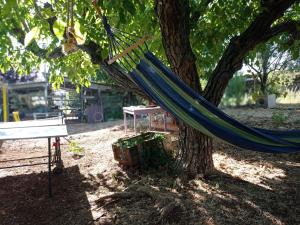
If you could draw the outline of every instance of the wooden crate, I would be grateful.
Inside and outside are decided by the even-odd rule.
[[[130,138],[126,138],[120,139],[116,142],[112,144],[112,148],[114,156],[114,159],[119,162],[120,165],[122,165],[130,167],[141,166],[144,164],[141,154],[144,147],[145,146],[154,146],[156,141],[156,140],[152,139],[155,133],[151,132],[147,132]],[[143,141],[131,147],[124,147],[120,145],[120,142],[125,141],[132,141],[138,138]]]
[[[112,146],[114,157],[115,160],[119,162],[119,164],[127,166],[132,167],[139,165],[139,155],[137,146],[135,146],[128,148],[122,148],[119,143],[114,143]]]

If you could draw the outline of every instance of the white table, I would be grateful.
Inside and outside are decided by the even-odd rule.
[[[164,131],[166,131],[166,113],[161,107],[157,106],[153,107],[137,106],[132,106],[128,107],[123,107],[124,123],[125,134],[127,131],[127,114],[133,115],[134,121],[134,131],[136,134],[136,116],[139,115],[149,115],[149,129],[151,129],[151,118],[152,114],[157,113],[163,113],[164,127]]]
[[[51,138],[55,138],[55,156],[54,160],[57,165],[62,163],[61,159],[60,144],[60,137],[64,137],[68,135],[66,125],[64,124],[62,119],[54,119],[50,120],[40,120],[28,121],[10,122],[0,123],[0,141],[11,140],[33,139],[48,138],[48,174],[49,192],[49,196],[52,197],[51,174]],[[39,164],[32,164],[35,165],[41,165]],[[30,166],[29,164],[25,166]]]

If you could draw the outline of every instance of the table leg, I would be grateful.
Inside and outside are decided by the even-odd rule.
[[[49,197],[52,197],[52,192],[51,177],[51,138],[48,138],[48,183]]]
[[[124,125],[125,133],[127,133],[127,122],[126,113],[125,112],[123,113],[124,119]]]
[[[61,157],[61,150],[60,141],[60,137],[56,137],[55,140],[55,157],[54,159],[55,167],[53,171],[54,174],[61,174],[63,171],[63,163]]]
[[[136,114],[135,113],[133,114],[134,118],[134,131],[136,134]]]

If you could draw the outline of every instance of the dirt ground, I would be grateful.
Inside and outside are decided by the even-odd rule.
[[[84,156],[78,159],[73,157],[73,153],[68,151],[67,141],[63,139],[62,154],[65,168],[63,174],[53,176],[53,198],[48,198],[47,165],[0,170],[0,225],[75,225],[128,224],[251,224],[300,224],[300,154],[264,154],[239,149],[220,142],[215,142],[214,160],[215,166],[218,172],[213,176],[186,181],[167,174],[165,170],[146,172],[131,170],[122,170],[113,158],[111,144],[121,137],[125,136],[121,120],[99,124],[68,124],[69,139],[76,140],[78,144],[84,148]],[[242,108],[225,110],[230,114],[249,125],[267,128],[300,128],[300,112],[297,108],[273,109]],[[0,149],[0,167],[33,163],[37,161],[48,162],[44,158],[2,162],[8,160],[43,156],[47,155],[47,140],[30,140],[26,141],[6,141]],[[273,112],[279,112],[286,115],[286,120],[280,124],[275,123],[272,119]],[[165,206],[171,206],[172,212],[168,218],[162,218],[168,213]]]

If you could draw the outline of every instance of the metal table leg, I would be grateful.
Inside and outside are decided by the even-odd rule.
[[[48,138],[48,183],[49,197],[52,197],[52,192],[51,177],[51,138]]]
[[[53,162],[55,163],[55,168],[53,169],[53,173],[56,174],[61,174],[63,171],[63,162],[61,158],[61,152],[60,139],[61,138],[57,137],[56,136],[54,145],[55,147],[55,154]]]

